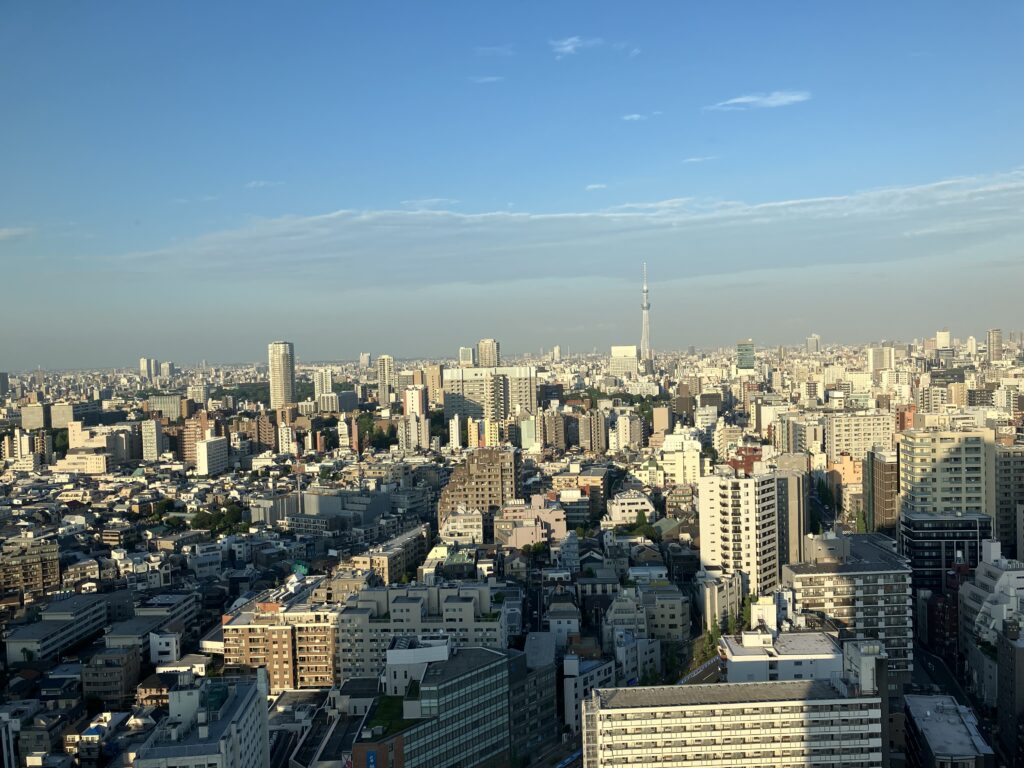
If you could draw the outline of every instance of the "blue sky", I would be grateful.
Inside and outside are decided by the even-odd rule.
[[[1024,4],[998,1],[981,3],[340,3],[11,3],[0,31],[0,279],[5,287],[0,369],[128,364],[142,354],[178,360],[260,360],[271,338],[292,338],[300,359],[351,358],[362,350],[406,356],[452,354],[457,345],[494,335],[512,352],[559,344],[578,350],[638,340],[640,261],[650,262],[654,348],[721,345],[749,335],[766,344],[798,341],[811,332],[839,341],[923,336],[946,324],[963,337],[991,326],[1019,327],[1019,286],[1024,278],[1024,47]]]

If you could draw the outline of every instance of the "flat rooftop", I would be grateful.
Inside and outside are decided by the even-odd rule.
[[[905,705],[919,731],[937,760],[958,760],[993,755],[992,749],[984,740],[978,729],[976,717],[970,709],[960,706],[952,696],[940,695],[933,696],[905,695]]]
[[[845,698],[827,682],[816,680],[664,686],[612,689],[601,689],[596,692],[600,700],[602,709],[618,709],[698,706],[804,700],[840,700]]]
[[[794,574],[811,574],[891,572],[896,571],[910,573],[911,569],[906,560],[891,549],[892,539],[881,534],[872,533],[868,534],[849,534],[850,546],[850,557],[841,562],[793,563],[783,566]]]
[[[496,662],[504,662],[508,657],[500,651],[483,648],[463,648],[453,654],[445,661],[431,662],[427,667],[421,681],[421,686],[439,685],[458,678],[475,670],[483,668]]]
[[[818,632],[783,632],[778,635],[770,646],[743,646],[740,636],[727,636],[722,638],[732,656],[742,659],[766,658],[803,658],[815,656],[841,656],[842,652],[834,639],[826,633]]]

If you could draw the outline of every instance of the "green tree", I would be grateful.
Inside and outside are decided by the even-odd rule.
[[[647,517],[645,512],[641,510],[637,512],[634,528],[638,529],[647,525]]]
[[[739,634],[740,630],[739,620],[733,611],[730,610],[728,615],[727,626],[729,635],[735,635]]]

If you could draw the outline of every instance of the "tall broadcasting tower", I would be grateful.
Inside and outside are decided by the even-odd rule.
[[[641,354],[641,359],[649,363],[652,359],[652,353],[650,343],[650,335],[649,314],[650,306],[648,290],[646,261],[643,265],[642,314],[642,331],[640,348]]]

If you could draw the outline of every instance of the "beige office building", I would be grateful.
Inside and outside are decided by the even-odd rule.
[[[996,466],[994,433],[992,429],[982,428],[969,431],[953,431],[914,429],[902,433],[898,441],[901,505],[902,512],[942,514],[946,515],[967,512],[975,512],[995,517]]]

